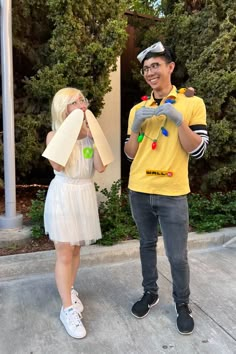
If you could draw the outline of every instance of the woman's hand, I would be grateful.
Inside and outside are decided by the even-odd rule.
[[[92,134],[89,128],[88,122],[87,121],[86,116],[84,113],[84,118],[80,132],[78,136],[78,139],[82,139],[88,136],[89,137],[93,139]]]

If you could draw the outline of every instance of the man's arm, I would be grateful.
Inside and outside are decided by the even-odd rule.
[[[133,160],[137,152],[139,145],[138,141],[137,140],[138,134],[136,133],[131,132],[131,135],[128,135],[126,139],[124,147],[124,151],[126,155],[129,160]]]
[[[180,125],[178,129],[179,139],[181,144],[185,151],[189,153],[193,157],[197,159],[201,158],[204,154],[207,148],[209,140],[207,129],[206,120],[206,110],[205,105],[202,101],[198,101],[194,108],[191,119],[190,118],[189,126],[183,121],[181,125]]]
[[[124,151],[126,155],[129,160],[133,160],[137,152],[139,145],[137,139],[142,125],[145,120],[152,117],[152,111],[151,109],[144,106],[142,106],[142,107],[136,110],[134,107],[131,109],[129,117],[129,126],[132,127],[128,129],[128,135],[130,131],[130,135],[127,136],[124,148]]]
[[[179,139],[182,146],[184,150],[188,153],[190,153],[196,149],[201,145],[202,141],[202,137],[191,130],[184,121],[183,121],[179,127],[178,130]]]
[[[198,105],[194,111],[191,119],[188,126],[184,120],[182,113],[176,110],[174,106],[169,103],[167,103],[155,109],[155,113],[154,114],[158,115],[163,114],[167,116],[178,128],[178,132],[179,140],[183,148],[187,153],[196,158],[201,158],[206,150],[208,142],[209,141],[208,136],[206,124],[206,115],[205,106],[203,103]]]

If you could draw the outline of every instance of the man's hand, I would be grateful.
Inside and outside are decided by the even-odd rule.
[[[179,127],[182,123],[183,119],[183,117],[181,113],[175,109],[173,105],[169,103],[166,103],[162,105],[155,109],[154,108],[155,112],[154,115],[165,115],[171,120]]]
[[[154,114],[155,115],[156,110],[155,108],[141,107],[140,109],[136,111],[134,119],[131,130],[135,133],[139,133],[142,124],[147,118],[151,118]]]

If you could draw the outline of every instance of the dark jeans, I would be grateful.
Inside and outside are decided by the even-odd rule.
[[[143,280],[142,284],[145,291],[149,291],[156,294],[158,291],[157,278],[158,280],[157,261],[157,253],[156,248],[158,237],[157,232],[158,222],[161,228],[166,254],[170,264],[173,283],[173,298],[176,303],[188,303],[190,294],[189,285],[190,276],[189,275],[189,267],[187,253],[188,221],[188,209],[187,196],[165,196],[152,194],[148,194],[136,192],[129,190],[129,196],[132,215],[138,229],[140,237],[140,252]]]

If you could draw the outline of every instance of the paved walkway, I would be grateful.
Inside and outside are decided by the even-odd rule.
[[[181,336],[175,328],[176,316],[171,295],[171,279],[168,262],[163,253],[162,241],[158,247],[160,256],[158,257],[160,296],[160,303],[151,310],[146,318],[139,320],[133,317],[130,312],[131,305],[142,294],[140,264],[138,254],[138,243],[133,241],[110,247],[91,246],[82,250],[82,265],[76,283],[85,307],[83,321],[88,333],[86,338],[79,341],[68,336],[59,320],[60,301],[55,284],[53,270],[55,255],[54,251],[12,256],[0,257],[0,354],[71,354],[75,353],[94,354],[160,354],[165,353],[198,354],[236,354],[236,242],[229,242],[236,233],[236,227],[207,235],[213,242],[200,242],[201,234],[198,244],[194,240],[195,235],[190,235],[189,244],[189,257],[191,269],[191,306],[193,310],[195,322],[195,332],[189,336]],[[223,238],[224,242],[215,242]]]

